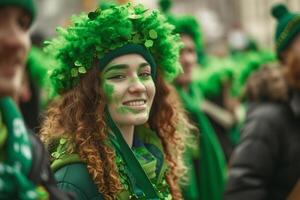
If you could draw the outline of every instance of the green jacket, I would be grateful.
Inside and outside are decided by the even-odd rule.
[[[98,192],[97,187],[93,181],[88,171],[84,162],[82,162],[77,154],[68,155],[64,153],[64,146],[67,142],[63,140],[58,147],[56,152],[54,154],[55,159],[51,166],[52,170],[55,172],[55,176],[59,188],[64,191],[71,192],[76,196],[76,200],[98,200],[103,199],[102,195]],[[163,149],[161,142],[154,132],[143,127],[136,127],[133,147],[133,151],[151,181],[157,188],[159,193],[163,194],[164,197],[170,197],[169,189],[165,180],[165,175],[167,168],[166,162],[164,158]],[[121,182],[124,189],[121,193],[117,194],[117,199],[123,200],[124,199],[128,199],[132,192],[142,192],[136,184],[132,173],[127,170],[127,167],[121,156],[116,152],[117,157],[116,164],[117,164]],[[111,142],[112,145],[115,149],[114,142]],[[114,140],[114,136],[109,139]]]

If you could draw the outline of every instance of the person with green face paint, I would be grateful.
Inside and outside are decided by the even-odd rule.
[[[72,25],[65,29],[58,28],[59,36],[48,42],[46,48],[58,61],[51,74],[54,87],[59,95],[57,100],[53,102],[49,109],[41,130],[41,137],[48,147],[52,160],[52,165],[59,187],[65,191],[70,191],[76,193],[76,199],[183,199],[179,187],[179,182],[184,175],[185,169],[182,159],[182,154],[185,138],[190,130],[184,126],[189,125],[167,82],[173,79],[181,70],[178,60],[179,49],[181,45],[178,35],[172,34],[173,26],[166,22],[165,17],[155,10],[151,11],[140,5],[125,4],[121,6],[114,6],[74,17]]]
[[[0,0],[0,199],[18,199],[25,200],[48,199],[70,199],[56,188],[54,177],[51,173],[49,164],[44,147],[38,137],[28,131],[25,126],[23,118],[16,104],[22,85],[22,77],[24,73],[28,52],[30,47],[29,30],[35,18],[35,8],[32,0]]]

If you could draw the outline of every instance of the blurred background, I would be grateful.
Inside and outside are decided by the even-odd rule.
[[[300,10],[300,0],[235,0],[173,0],[171,12],[177,15],[182,15],[187,14],[194,15],[198,20],[202,27],[204,42],[204,46],[207,52],[222,54],[226,49],[227,45],[242,45],[246,38],[250,38],[254,40],[262,47],[273,48],[273,38],[275,20],[270,16],[270,8],[272,4],[279,2],[283,2],[293,11]],[[39,14],[37,22],[33,30],[34,33],[47,38],[51,37],[55,35],[55,28],[58,26],[63,26],[69,23],[69,19],[72,14],[76,14],[85,11],[90,11],[96,8],[101,3],[105,0],[37,0]],[[158,0],[131,0],[131,2],[143,4],[150,8],[158,8]],[[114,0],[120,3],[126,2],[129,0]]]

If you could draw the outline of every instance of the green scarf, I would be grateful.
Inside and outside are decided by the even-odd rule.
[[[12,99],[8,97],[4,98],[0,99],[0,114],[2,114],[3,121],[4,122],[0,121],[1,124],[4,123],[4,125],[1,125],[2,129],[0,132],[1,135],[8,135],[2,137],[7,139],[1,142],[3,146],[2,145],[0,149],[4,156],[3,160],[0,161],[0,199],[4,198],[9,199],[16,197],[19,199],[24,200],[43,199],[48,198],[46,194],[42,189],[35,186],[27,177],[30,171],[32,163],[32,156],[31,145],[29,140],[28,133],[24,124],[22,117]],[[7,129],[2,127],[7,127]]]
[[[196,84],[190,84],[187,92],[181,88],[177,86],[177,90],[188,112],[192,115],[200,130],[200,168],[199,170],[200,174],[198,190],[193,192],[195,192],[198,200],[218,200],[222,199],[225,181],[225,175],[226,165],[224,155],[215,132],[214,131],[210,123],[204,113],[200,110],[200,105],[203,98],[200,90]]]

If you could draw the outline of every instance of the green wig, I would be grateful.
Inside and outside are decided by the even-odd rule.
[[[79,83],[81,77],[91,68],[94,61],[98,60],[111,52],[127,45],[135,44],[140,45],[147,49],[154,59],[158,67],[157,71],[160,71],[166,80],[171,80],[176,77],[181,70],[181,67],[178,60],[181,45],[179,36],[173,33],[174,26],[168,23],[165,17],[156,10],[151,11],[145,8],[141,5],[132,6],[129,2],[128,4],[119,6],[114,5],[103,10],[99,8],[94,12],[87,14],[84,13],[78,16],[73,16],[71,25],[65,29],[63,28],[56,28],[59,36],[50,41],[46,42],[45,50],[54,56],[58,63],[56,65],[50,73],[55,90],[60,93],[71,89]]]

